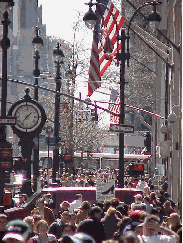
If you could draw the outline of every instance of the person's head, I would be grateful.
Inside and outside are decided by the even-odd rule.
[[[109,199],[105,199],[104,202],[104,211],[108,211],[107,210],[110,206],[111,204]]]
[[[162,190],[159,191],[160,195],[160,196],[164,196],[164,191]]]
[[[141,203],[142,201],[142,195],[141,194],[137,194],[133,197],[135,198],[135,203]]]
[[[182,227],[179,229],[178,229],[177,233],[179,237],[179,243],[182,243]]]
[[[150,191],[150,190],[149,186],[145,186],[144,189],[144,194],[148,195]]]
[[[146,204],[143,203],[142,205],[141,203],[139,208],[141,211],[145,211],[145,213],[147,208]]]
[[[122,205],[120,205],[116,208],[118,212],[119,211],[123,216],[124,210],[124,209]]]
[[[131,221],[130,217],[125,216],[122,218],[123,219],[119,221],[117,225],[120,231],[122,232],[125,226],[130,222],[131,222]]]
[[[44,197],[44,199],[47,203],[49,200],[50,198],[51,200],[51,193],[46,194]]]
[[[44,198],[40,198],[38,201],[38,207],[41,211],[44,207]]]
[[[28,198],[27,194],[22,194],[23,201],[25,202]]]
[[[21,220],[12,220],[7,224],[5,234],[2,240],[3,242],[10,243],[20,243],[27,242],[29,237],[30,231],[28,224],[24,222]]]
[[[148,215],[148,213],[142,210],[138,213],[140,213],[140,220],[143,221],[144,221],[144,220]]]
[[[89,212],[91,208],[91,205],[89,201],[83,201],[80,207],[81,210],[84,210]]]
[[[70,208],[70,203],[68,201],[64,201],[60,204],[60,208],[65,209],[63,210],[68,210],[69,206]]]
[[[145,196],[144,199],[144,203],[149,203],[150,201],[150,197],[149,196]]]
[[[117,198],[112,198],[110,202],[110,205],[115,208],[118,206],[119,206],[120,202],[121,201]]]
[[[70,223],[71,217],[71,215],[69,211],[65,211],[61,214],[61,218],[62,224]]]
[[[164,196],[167,200],[169,197],[169,196],[168,192],[164,192]]]
[[[63,225],[62,228],[62,235],[73,235],[75,232],[75,227],[72,225],[68,223],[67,223]]]
[[[155,198],[156,200],[156,194],[153,190],[150,194],[150,199],[154,200]]]
[[[0,214],[0,231],[5,231],[6,226],[8,222],[7,215],[5,214]]]
[[[38,221],[36,225],[37,232],[41,235],[43,235],[47,233],[48,231],[48,225],[47,221],[46,221],[43,219],[42,219]]]
[[[35,214],[40,214],[39,208],[34,208],[31,212],[31,216],[33,216]]]
[[[94,217],[100,220],[101,216],[102,216],[102,212],[103,212],[101,208],[99,206],[96,206],[92,207],[89,213],[90,217],[94,218],[92,217]]]
[[[42,216],[39,214],[35,214],[33,215],[34,221],[34,229],[37,233],[37,227],[36,226],[38,222],[42,219]]]
[[[116,208],[112,207],[113,206],[110,206],[107,211],[105,215],[105,218],[107,218],[111,216],[111,215],[115,215],[117,211]]]
[[[160,218],[158,216],[154,215],[149,215],[145,218],[143,228],[143,234],[146,236],[152,236],[157,233],[156,230],[160,225]]]
[[[170,216],[170,223],[172,227],[177,226],[175,225],[180,225],[181,223],[180,219],[180,215],[177,213],[171,213]]]
[[[123,204],[123,215],[128,216],[129,206],[127,204]]]
[[[159,210],[157,208],[153,207],[150,212],[151,215],[154,215],[159,216]]]
[[[87,234],[80,232],[77,233],[73,235],[64,235],[60,238],[59,242],[62,243],[96,243],[96,242],[92,237]]]
[[[139,241],[137,237],[134,232],[135,231],[126,231],[124,234],[119,237],[119,239],[120,243],[138,243]]]
[[[163,174],[161,177],[161,181],[163,182],[167,179],[166,178]]]
[[[32,231],[34,230],[34,220],[33,216],[29,216],[25,217],[23,221],[27,223],[31,232]]]
[[[131,211],[129,214],[132,221],[139,221],[140,219],[140,212],[136,211]]]
[[[78,200],[82,201],[82,194],[77,193],[75,197],[77,201]]]
[[[163,205],[164,210],[169,211],[172,207],[171,206],[171,202],[168,200],[167,199]]]

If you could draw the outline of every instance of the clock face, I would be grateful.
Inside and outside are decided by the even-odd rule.
[[[35,130],[40,124],[42,120],[41,116],[41,112],[39,108],[34,104],[30,102],[24,102],[15,107],[15,108],[12,113],[13,116],[17,117],[17,122],[15,126],[18,130],[25,132],[31,132]]]

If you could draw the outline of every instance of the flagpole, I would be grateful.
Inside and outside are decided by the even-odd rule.
[[[122,44],[121,53],[116,57],[121,61],[120,64],[120,124],[124,124],[124,118],[125,114],[124,107],[124,98],[125,78],[125,62],[127,57],[125,51],[125,42],[126,40],[125,31],[123,28],[121,31],[121,46]],[[119,187],[124,187],[124,133],[119,133]]]

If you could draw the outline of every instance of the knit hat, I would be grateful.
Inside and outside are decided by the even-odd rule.
[[[7,239],[11,238],[16,239],[20,241],[25,241],[27,240],[30,233],[29,227],[28,224],[21,220],[12,220],[14,221],[10,221],[7,225],[6,228],[5,235],[2,240],[5,241]]]

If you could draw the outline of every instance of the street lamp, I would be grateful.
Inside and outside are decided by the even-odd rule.
[[[157,5],[161,4],[155,1],[154,1],[146,3],[139,7],[134,13],[129,21],[128,32],[127,36],[125,35],[125,31],[123,28],[121,31],[121,36],[119,36],[119,33],[118,26],[116,18],[110,9],[105,5],[101,3],[92,3],[92,0],[86,5],[89,5],[89,10],[85,15],[83,19],[85,22],[86,26],[90,26],[88,27],[93,28],[97,21],[97,16],[91,9],[93,5],[105,7],[111,14],[113,18],[116,25],[117,39],[117,52],[116,57],[118,58],[116,59],[120,61],[120,124],[124,124],[124,119],[125,115],[124,108],[124,98],[125,76],[125,65],[126,59],[128,64],[130,58],[129,49],[129,31],[131,23],[138,10],[146,6],[151,5],[153,6],[153,11],[147,19],[147,20],[152,21],[159,21],[162,19],[156,11],[156,5]],[[124,185],[124,133],[120,133],[119,136],[119,187],[123,187]],[[118,52],[119,45],[118,40],[121,40],[121,53]],[[127,39],[127,54],[125,51],[125,43]],[[93,16],[96,15],[96,17]]]
[[[34,98],[37,102],[38,100],[38,78],[40,74],[40,71],[38,67],[38,60],[40,59],[39,52],[42,49],[43,45],[43,40],[39,35],[39,29],[37,25],[35,28],[35,32],[36,36],[33,38],[32,43],[33,47],[35,51],[35,55],[33,56],[35,60],[35,69],[33,70],[33,74],[35,77],[35,79]],[[39,135],[36,136],[37,139],[34,140],[35,144],[34,149],[33,147],[34,153],[34,160],[33,164],[34,178],[34,187],[33,185],[34,193],[37,189],[37,179],[39,175]]]
[[[3,26],[3,38],[1,39],[2,57],[2,80],[1,99],[1,117],[6,117],[6,108],[7,90],[7,50],[10,46],[10,41],[8,37],[8,26],[11,22],[8,18],[8,13],[7,9],[13,6],[14,6],[14,4],[13,0],[8,0],[4,1],[0,0],[0,9],[3,13],[3,19],[1,22]],[[8,144],[6,140],[6,127],[5,125],[1,125],[0,130],[0,141]]]
[[[56,173],[59,169],[59,144],[60,140],[59,133],[59,129],[60,123],[59,125],[60,109],[60,97],[61,81],[60,68],[64,63],[64,57],[65,57],[63,52],[60,48],[61,45],[58,41],[57,44],[56,49],[53,50],[53,55],[55,59],[56,74],[55,83],[56,81],[56,86],[55,105],[55,109],[54,128],[54,133],[55,145],[53,153],[53,175],[52,173],[53,182],[56,182]]]
[[[8,13],[7,9],[14,6],[14,4],[13,0],[0,0],[0,9],[3,13],[3,19],[1,22],[3,26],[3,38],[1,39],[2,57],[2,78],[1,97],[1,118],[5,118],[6,116],[6,110],[7,92],[7,50],[10,46],[10,41],[8,37],[8,27],[11,22],[8,18]],[[2,149],[7,148],[11,148],[11,144],[7,142],[6,137],[6,126],[5,124],[1,124],[0,129],[0,148]],[[3,205],[4,182],[3,175],[4,173],[2,168],[0,168],[0,185],[1,183],[0,190],[0,205]]]

